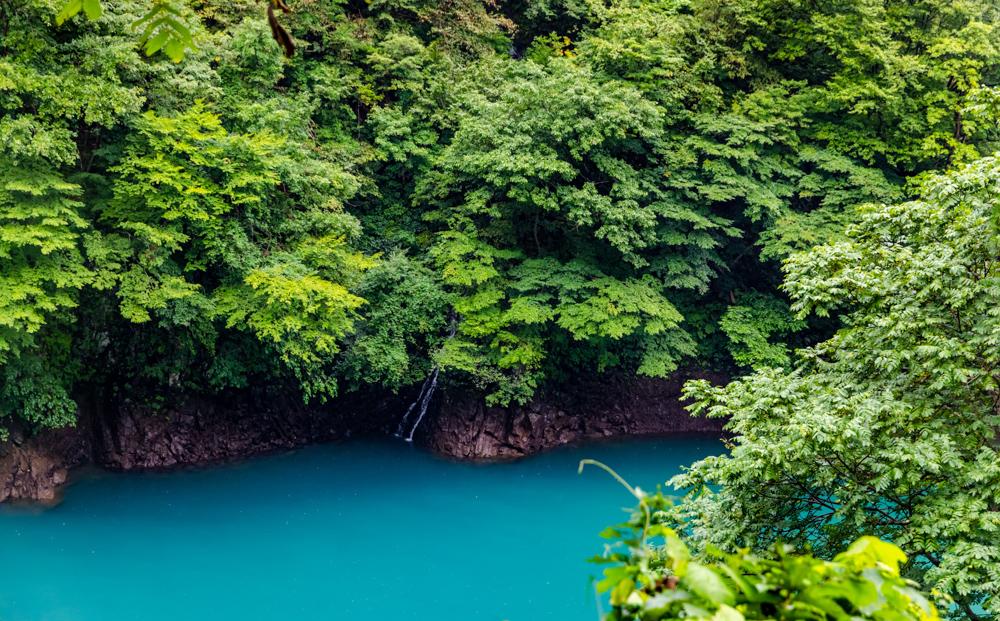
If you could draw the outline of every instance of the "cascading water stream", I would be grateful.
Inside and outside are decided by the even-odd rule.
[[[420,413],[416,421],[410,431],[409,435],[406,439],[407,442],[412,442],[416,431],[426,414],[427,410],[436,387],[439,372],[439,368],[435,367],[430,377],[431,381],[429,387],[424,395],[420,408]]]
[[[436,376],[437,369],[435,366],[435,372],[427,376],[416,398],[407,409],[400,421],[397,430],[394,435],[399,438],[402,438],[405,431],[406,425],[411,413],[422,400],[427,389],[432,375]]]
[[[416,431],[426,414],[437,386],[440,368],[436,365],[424,381],[416,398],[407,409],[398,426],[395,436],[402,438],[411,414],[419,404],[419,414],[408,434],[404,441],[412,442]],[[446,341],[454,337],[457,330],[457,322],[453,316]]]

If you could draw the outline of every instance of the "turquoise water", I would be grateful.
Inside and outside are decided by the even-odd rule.
[[[556,451],[515,463],[488,465],[461,464],[440,460],[401,442],[359,442],[322,446],[208,470],[148,474],[100,474],[82,478],[68,489],[62,504],[47,510],[5,509],[0,514],[0,618],[4,621],[229,621],[288,620],[576,621],[598,619],[590,578],[598,569],[585,560],[602,550],[601,529],[621,519],[631,497],[605,474],[592,468],[577,476],[578,459],[592,456],[613,466],[631,482],[650,489],[699,457],[722,451],[719,441],[689,437],[590,446]]]

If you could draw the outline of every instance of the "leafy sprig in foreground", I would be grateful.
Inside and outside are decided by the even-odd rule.
[[[656,621],[681,618],[720,621],[783,619],[855,621],[933,621],[939,618],[936,605],[918,590],[916,583],[902,577],[900,570],[908,558],[897,546],[869,536],[860,538],[831,560],[823,560],[808,554],[795,554],[791,546],[775,545],[765,557],[744,551],[727,555],[712,549],[704,556],[695,556],[671,526],[677,516],[672,503],[660,493],[650,494],[629,486],[619,478],[640,502],[628,521],[603,532],[603,536],[614,541],[596,561],[608,565],[596,589],[610,596],[611,611],[603,617],[607,621]]]

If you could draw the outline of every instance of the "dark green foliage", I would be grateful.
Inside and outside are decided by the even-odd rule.
[[[986,0],[816,4],[771,0],[552,1],[297,0],[283,5],[251,0],[64,2],[33,0],[1,5],[5,35],[0,56],[0,135],[5,143],[0,280],[0,363],[22,375],[58,350],[80,365],[12,392],[7,408],[16,413],[30,385],[59,385],[68,395],[79,382],[203,391],[256,384],[298,385],[307,399],[375,383],[397,390],[439,366],[448,381],[474,383],[500,403],[528,400],[547,380],[613,368],[660,377],[683,365],[738,367],[788,364],[790,344],[808,343],[817,333],[782,307],[778,262],[798,251],[842,237],[859,204],[900,201],[926,171],[971,159],[995,143],[996,8]],[[271,6],[296,53],[286,59],[265,16]]]
[[[736,434],[730,455],[702,460],[675,483],[693,490],[683,506],[696,533],[705,541],[729,548],[748,546],[759,549],[779,541],[811,546],[828,555],[864,533],[892,540],[914,558],[906,572],[956,598],[960,614],[973,619],[1000,613],[1000,547],[996,536],[1000,490],[998,349],[1000,282],[996,261],[1000,247],[1000,162],[993,156],[928,181],[918,201],[866,209],[844,239],[795,256],[786,264],[788,289],[797,315],[824,314],[845,307],[844,326],[832,339],[804,352],[793,370],[766,369],[721,388],[696,381],[686,391],[697,401],[695,411],[732,418],[728,426]]]
[[[568,60],[554,59],[543,67],[526,61],[498,74],[493,65],[484,65],[463,88],[454,137],[417,184],[417,202],[435,207],[424,216],[438,230],[430,250],[446,284],[458,294],[454,307],[462,319],[457,338],[448,345],[440,361],[446,367],[512,378],[509,390],[500,379],[498,399],[528,399],[548,356],[552,330],[563,330],[588,348],[609,349],[621,341],[632,341],[643,353],[639,371],[665,376],[692,347],[679,325],[683,318],[665,294],[668,289],[706,290],[722,239],[737,232],[707,210],[674,199],[658,154],[662,112],[638,91],[620,83],[607,82]]]
[[[343,373],[354,385],[379,384],[395,389],[421,381],[431,369],[425,354],[434,350],[447,332],[449,299],[432,270],[413,259],[397,252],[382,258],[373,268],[367,271],[357,288],[356,293],[366,300],[363,323],[359,325],[345,353],[341,364]]]

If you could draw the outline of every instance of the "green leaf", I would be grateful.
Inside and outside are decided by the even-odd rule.
[[[721,604],[718,609],[712,617],[710,621],[744,621],[745,619],[744,615],[737,610],[726,604]]]
[[[101,0],[82,0],[82,8],[89,20],[96,20],[100,18],[102,13],[102,7]]]
[[[61,25],[80,12],[83,8],[83,0],[69,0],[55,17],[55,21],[57,25]]]
[[[708,566],[695,562],[689,562],[682,578],[684,586],[708,601],[719,604],[731,604],[735,602],[733,593],[718,574]]]
[[[884,566],[895,575],[899,575],[899,566],[907,562],[907,556],[899,547],[870,536],[858,538],[846,551],[837,556],[835,560],[842,562],[866,563],[870,566],[876,563]]]
[[[160,31],[146,42],[144,49],[145,54],[149,56],[157,52],[166,44],[170,37],[170,32],[164,29]]]

